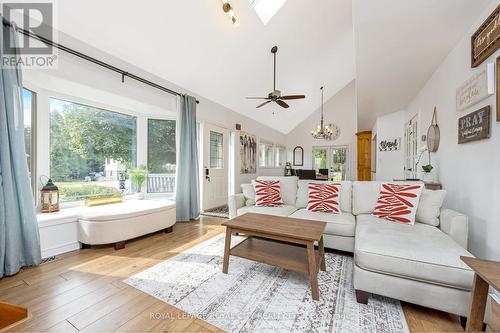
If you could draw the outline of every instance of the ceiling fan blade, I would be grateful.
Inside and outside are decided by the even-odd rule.
[[[289,105],[283,101],[279,99],[275,101],[277,102],[276,103],[282,107],[285,108],[289,108]]]
[[[280,99],[285,100],[303,99],[305,98],[305,95],[288,95],[286,96],[281,96]]]
[[[257,106],[256,108],[259,108],[272,102],[273,101],[269,100]]]
[[[267,97],[246,97],[246,99],[257,99],[268,100],[271,98]]]

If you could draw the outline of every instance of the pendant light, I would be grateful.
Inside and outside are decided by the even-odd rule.
[[[323,97],[323,87],[320,88],[321,92],[321,118],[320,123],[317,127],[317,128],[311,131],[311,136],[312,134],[313,138],[318,139],[331,140],[333,132],[331,128],[327,125],[328,126],[324,126],[324,115],[323,110],[324,104]]]

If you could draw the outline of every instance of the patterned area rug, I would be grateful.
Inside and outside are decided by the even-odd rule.
[[[224,206],[223,206],[207,210],[201,213],[201,215],[213,217],[225,218],[228,219],[229,217],[229,210],[227,205],[226,205]]]
[[[306,275],[235,257],[230,257],[229,274],[222,274],[224,235],[221,234],[190,249],[125,280],[128,284],[145,292],[192,315],[229,332],[409,332],[399,301],[377,296],[371,297],[367,306],[356,302],[352,281],[352,271],[353,261],[351,257],[327,253],[326,258],[327,272],[319,272],[320,301],[312,301],[309,281]],[[233,236],[232,246],[244,238]]]

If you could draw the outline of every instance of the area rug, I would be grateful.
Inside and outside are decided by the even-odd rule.
[[[229,274],[223,274],[222,269],[224,242],[224,235],[221,234],[125,280],[126,283],[213,325],[229,332],[409,332],[399,300],[376,296],[370,298],[368,305],[357,304],[352,283],[352,257],[336,254],[326,253],[327,272],[319,272],[320,301],[312,301],[309,279],[306,275],[235,257],[230,257]],[[232,246],[244,238],[233,236]]]
[[[219,207],[217,207],[212,209],[206,210],[201,213],[201,215],[212,217],[226,218],[227,220],[229,217],[229,209],[227,205]]]

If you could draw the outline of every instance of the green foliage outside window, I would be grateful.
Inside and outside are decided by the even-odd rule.
[[[78,200],[96,195],[121,193],[118,189],[117,171],[110,177],[105,177],[106,160],[113,160],[125,165],[136,165],[136,117],[79,104],[59,100],[51,99],[50,110],[50,176],[60,188],[62,200]]]
[[[176,154],[176,124],[175,120],[148,119],[148,169],[150,173],[169,174],[175,174]]]

